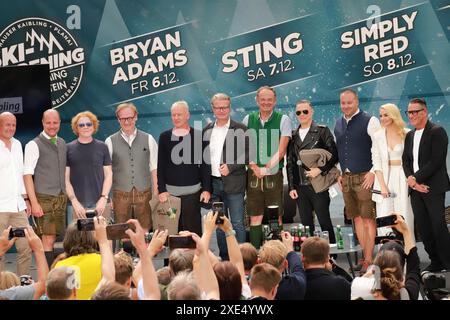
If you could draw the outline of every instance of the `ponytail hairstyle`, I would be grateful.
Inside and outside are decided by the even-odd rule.
[[[389,300],[400,300],[400,291],[403,286],[403,270],[400,261],[399,256],[396,252],[387,250],[383,250],[378,253],[373,263],[380,268],[380,289],[376,289],[375,291],[379,291],[383,297]]]

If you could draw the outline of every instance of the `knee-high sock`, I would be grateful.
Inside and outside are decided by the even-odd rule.
[[[262,225],[258,225],[254,226],[250,226],[250,241],[253,246],[257,249],[259,249],[262,243],[262,238],[263,234]]]
[[[47,262],[47,263],[49,267],[50,268],[54,260],[54,252],[53,250],[51,251],[44,251]]]

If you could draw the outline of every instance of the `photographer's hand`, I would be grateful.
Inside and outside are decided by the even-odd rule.
[[[168,230],[161,230],[161,231],[157,229],[153,234],[153,236],[149,244],[147,249],[152,257],[156,256],[159,252],[161,252],[164,247],[168,234]]]
[[[99,216],[94,218],[94,223],[95,231],[94,236],[99,245],[104,244],[108,245],[108,242],[106,228],[107,225],[106,220],[103,216]]]
[[[160,300],[160,293],[157,276],[153,264],[151,255],[149,250],[147,250],[145,242],[145,232],[138,220],[134,219],[130,219],[126,222],[129,223],[134,224],[136,230],[128,229],[125,231],[129,236],[138,253],[140,257],[140,267],[142,272],[142,276],[144,291],[144,300]],[[154,243],[156,244],[157,240],[155,238]]]
[[[216,228],[216,222],[215,224],[218,214],[218,212],[209,211],[204,217],[204,221],[203,223],[204,229],[204,233],[212,234]]]
[[[219,229],[220,229],[226,233],[231,232],[229,231],[233,230],[233,227],[229,219],[224,215],[222,218],[223,220],[223,224],[221,224],[217,225]]]
[[[4,229],[0,236],[0,257],[1,257],[11,248],[14,243],[16,239],[16,238],[9,240],[9,234],[12,227],[10,225],[8,228]]]
[[[404,242],[404,250],[406,255],[408,255],[410,250],[415,246],[412,236],[407,224],[402,216],[398,214],[396,214],[395,213],[396,217],[395,225],[393,225],[394,228],[401,233],[402,233]]]
[[[282,231],[281,234],[283,244],[285,245],[289,252],[294,251],[293,240],[293,238],[290,233],[286,231]]]
[[[32,299],[37,299],[42,296],[45,291],[45,287],[46,281],[48,275],[49,269],[45,255],[43,245],[40,239],[36,234],[31,226],[27,226],[24,230],[25,236],[32,251],[33,251],[35,258],[37,270],[37,281],[33,284],[35,288],[35,292]]]

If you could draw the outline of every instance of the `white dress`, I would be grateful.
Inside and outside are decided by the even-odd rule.
[[[393,212],[401,214],[404,218],[414,238],[414,219],[411,206],[406,179],[402,165],[389,165],[389,168],[386,184],[390,193],[396,193],[395,197],[384,198],[379,202],[376,203],[377,216],[380,217],[389,215]],[[397,145],[391,150],[388,146],[387,148],[388,160],[402,160],[402,155],[404,147],[403,143]],[[391,230],[389,228],[378,228],[378,235],[384,235]]]

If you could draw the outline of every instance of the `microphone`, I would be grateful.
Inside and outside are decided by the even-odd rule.
[[[381,191],[372,189],[370,189],[370,192],[381,195]],[[396,193],[392,192],[393,193],[388,193],[388,197],[393,198],[395,198],[397,196]]]

